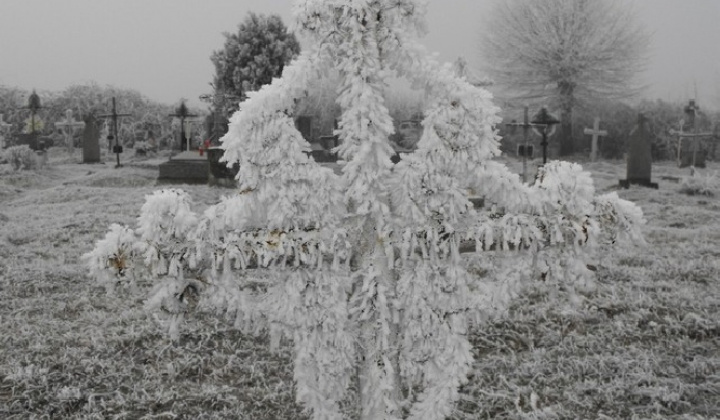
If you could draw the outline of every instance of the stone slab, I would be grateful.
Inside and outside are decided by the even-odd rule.
[[[201,156],[197,151],[187,151],[176,154],[170,160],[159,165],[158,183],[197,184],[201,184],[208,183],[209,177],[209,163],[205,155]]]
[[[97,120],[94,116],[90,115],[85,119],[85,125],[82,137],[82,147],[83,163],[99,163],[101,159],[99,139],[100,139],[100,131]]]

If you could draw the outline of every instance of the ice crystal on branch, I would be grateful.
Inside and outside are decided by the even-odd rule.
[[[467,338],[468,325],[502,310],[524,282],[543,277],[549,285],[587,280],[589,274],[581,260],[599,244],[626,237],[637,240],[642,214],[637,207],[614,196],[596,196],[590,177],[577,165],[559,162],[547,163],[534,185],[526,185],[492,158],[500,154],[494,125],[500,122],[489,93],[455,76],[450,66],[430,60],[414,38],[423,26],[422,2],[411,0],[305,0],[296,3],[298,26],[316,44],[283,70],[282,77],[250,94],[231,120],[229,133],[222,139],[227,164],[239,163],[239,191],[196,216],[189,208],[189,197],[181,191],[165,190],[148,197],[136,229],[135,257],[158,283],[147,304],[173,314],[170,332],[177,336],[178,321],[189,308],[187,290],[201,291],[201,307],[210,307],[233,319],[237,328],[267,329],[275,347],[283,336],[293,341],[297,399],[318,419],[343,418],[342,405],[352,399],[363,419],[443,419],[451,413],[472,364],[471,346]],[[293,111],[313,77],[320,77],[324,68],[337,68],[341,79],[338,102],[343,110],[338,129],[342,174],[323,167],[304,154],[310,147],[293,125]],[[393,166],[389,141],[393,128],[382,94],[389,76],[405,77],[429,93],[418,149]],[[103,256],[111,255],[110,233],[88,260],[95,275],[105,269]],[[513,253],[513,265],[492,265],[483,255]],[[476,210],[468,198],[469,189],[485,199],[486,206]],[[486,264],[486,275],[477,275],[476,261]],[[480,256],[472,262],[461,252],[473,250]]]

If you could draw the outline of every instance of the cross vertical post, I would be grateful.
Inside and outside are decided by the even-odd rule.
[[[100,115],[97,117],[104,118],[111,118],[112,122],[112,135],[115,139],[115,145],[113,149],[116,154],[117,161],[116,168],[122,167],[119,156],[122,152],[122,148],[119,144],[118,135],[118,126],[117,122],[119,117],[132,116],[128,113],[122,114],[118,114],[116,107],[116,98],[112,96],[112,112],[109,114]]]
[[[526,181],[527,164],[528,136],[529,130],[534,126],[529,121],[529,107],[526,105],[524,108],[524,118],[523,123],[518,123],[514,122],[510,123],[506,123],[505,125],[511,127],[521,127],[523,130],[524,152],[522,158],[523,169],[522,178],[524,184]]]

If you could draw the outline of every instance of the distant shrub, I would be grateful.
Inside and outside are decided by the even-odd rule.
[[[23,170],[31,170],[37,168],[38,162],[35,152],[27,145],[21,145],[19,146],[13,146],[5,150],[4,155],[5,159],[9,161],[14,171]]]
[[[690,195],[700,195],[713,196],[720,187],[720,181],[717,176],[717,171],[710,175],[704,175],[696,169],[694,169],[691,175],[687,177],[683,177],[681,180],[681,192]]]

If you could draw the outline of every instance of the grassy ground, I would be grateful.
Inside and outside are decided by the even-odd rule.
[[[113,165],[79,165],[53,149],[48,167],[36,171],[11,173],[6,165],[0,165],[0,419],[48,418],[150,418],[305,419],[294,400],[289,348],[270,354],[266,337],[248,337],[211,318],[200,317],[187,323],[179,343],[171,343],[153,318],[140,311],[142,293],[110,297],[87,276],[79,260],[112,223],[132,224],[146,195],[154,191],[157,160],[132,161],[124,168],[114,170]],[[476,366],[455,413],[455,419],[592,418],[656,418],[707,419],[720,417],[720,247],[720,199],[679,193],[679,183],[662,178],[688,174],[669,163],[657,163],[652,177],[661,184],[659,191],[633,187],[618,194],[643,206],[648,222],[645,231],[648,246],[631,252],[604,254],[598,259],[598,288],[577,305],[559,305],[547,290],[533,288],[516,301],[509,315],[473,332]],[[625,172],[622,162],[588,163],[599,191],[611,191]],[[226,191],[202,186],[187,186],[198,207],[213,203]]]

